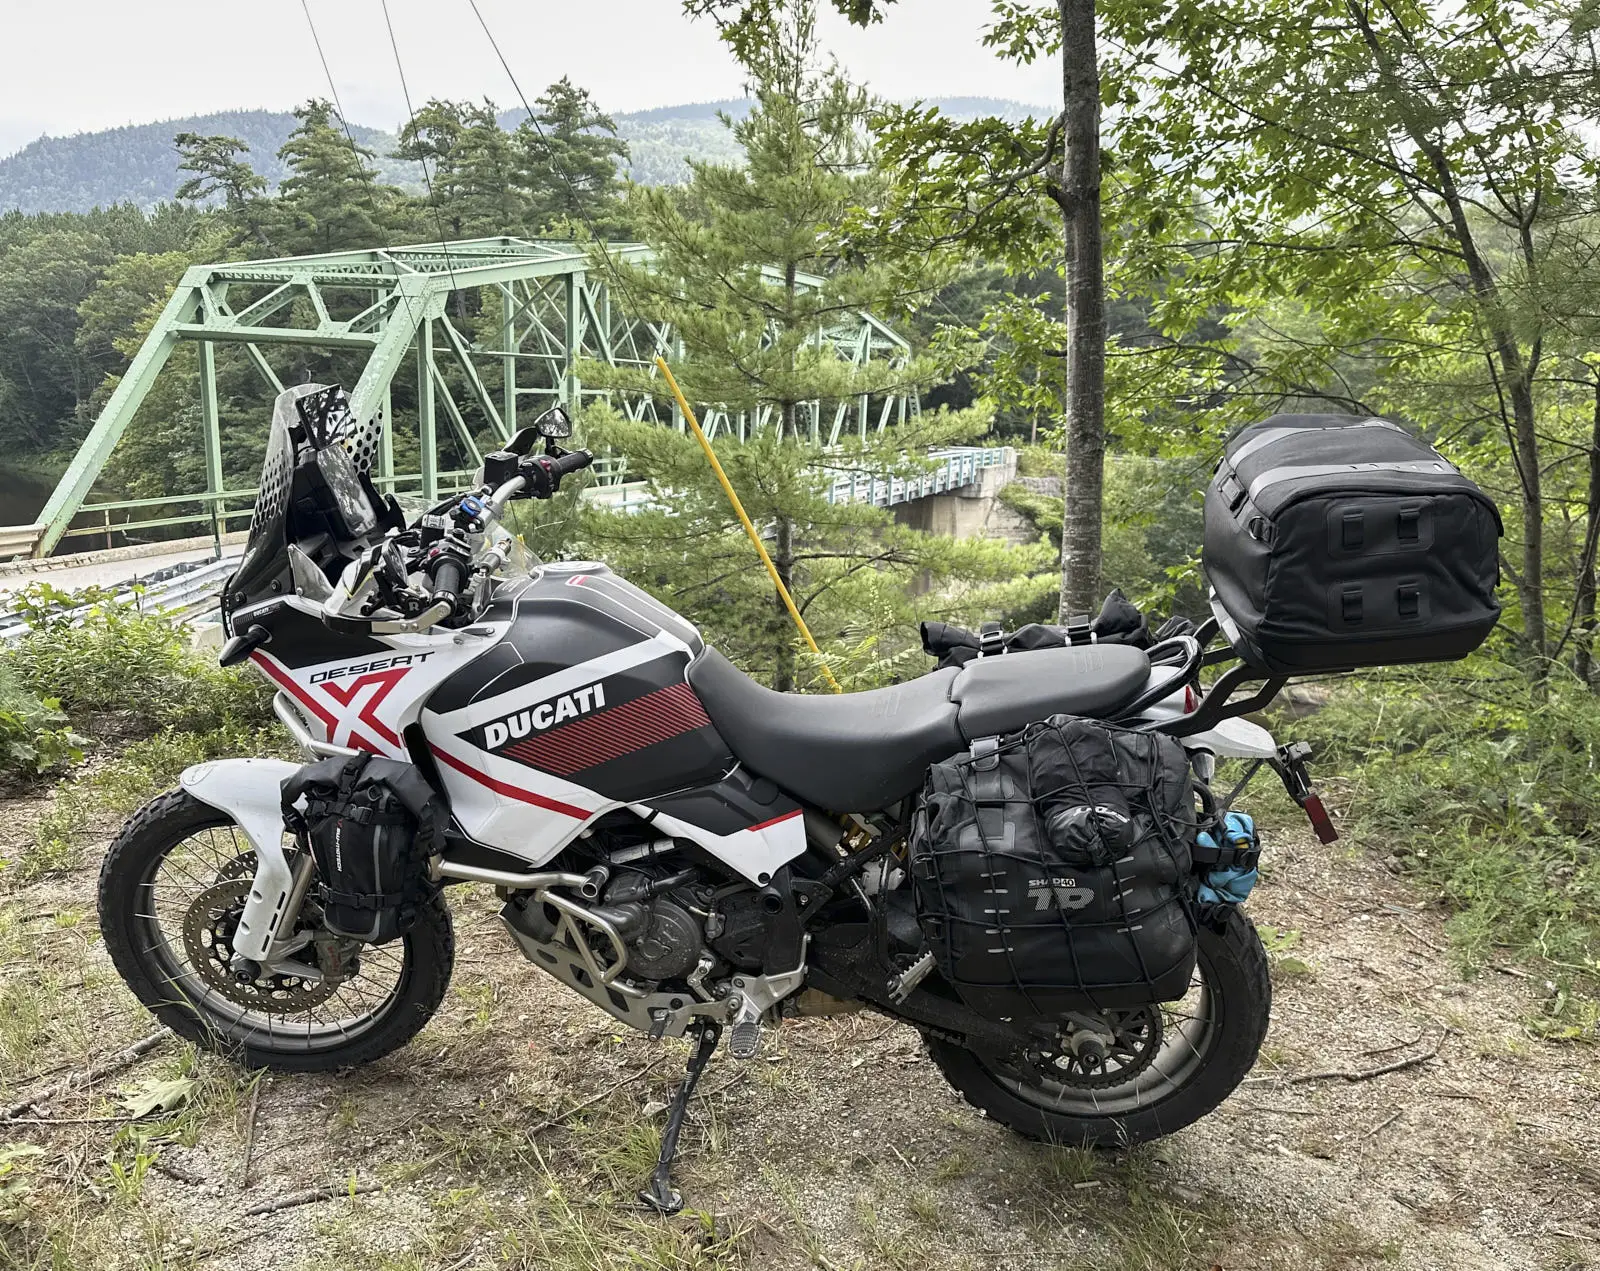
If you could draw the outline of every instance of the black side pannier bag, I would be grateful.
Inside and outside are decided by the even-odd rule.
[[[991,1018],[1054,1018],[1071,1010],[1121,1008],[1183,998],[1196,960],[1191,847],[1197,830],[1189,766],[1179,742],[1165,736],[1119,729],[1062,714],[931,768],[911,826],[910,863],[919,922],[941,973],[970,1007]]]
[[[413,765],[365,755],[329,758],[305,766],[282,782],[281,794],[285,823],[314,854],[325,925],[334,933],[371,944],[382,944],[404,933],[438,888],[429,878],[429,859],[441,851],[449,816],[444,802]]]
[[[1203,561],[1215,612],[1229,641],[1247,662],[1270,673],[1291,674],[1462,658],[1481,644],[1497,620],[1498,542],[1503,527],[1490,498],[1422,440],[1390,421],[1335,415],[1278,415],[1234,435],[1206,493]]]

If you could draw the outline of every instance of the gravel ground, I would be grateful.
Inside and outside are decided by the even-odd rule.
[[[649,1218],[632,1207],[687,1047],[637,1038],[527,965],[500,930],[487,893],[458,892],[458,972],[444,1010],[408,1048],[362,1071],[319,1077],[253,1076],[169,1042],[94,1087],[54,1098],[6,1127],[0,1141],[0,1266],[456,1271],[492,1267],[1147,1268],[1154,1271],[1385,1267],[1463,1271],[1600,1268],[1600,1068],[1593,1047],[1544,1041],[1527,1028],[1548,989],[1517,966],[1465,981],[1448,955],[1440,911],[1377,862],[1287,831],[1269,839],[1271,871],[1249,908],[1279,934],[1272,1028],[1255,1074],[1215,1115],[1167,1140],[1127,1154],[1082,1154],[1025,1143],[967,1107],[941,1080],[914,1033],[871,1014],[793,1021],[771,1037],[756,1061],[714,1060],[686,1129],[679,1179],[692,1208],[672,1221]],[[4,1102],[10,1103],[146,1033],[151,1023],[111,973],[93,927],[93,854],[81,871],[12,891],[0,905],[7,940]],[[116,1095],[183,1072],[200,1077],[188,1107],[148,1128],[123,1124]],[[11,855],[44,804],[14,800],[0,816],[0,854]],[[339,1198],[252,1217],[246,1210],[317,1186],[338,1189]]]

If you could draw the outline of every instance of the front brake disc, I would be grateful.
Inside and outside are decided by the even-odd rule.
[[[327,976],[319,982],[280,973],[262,974],[244,983],[235,976],[231,963],[233,952],[231,941],[252,885],[253,869],[242,876],[226,878],[198,894],[189,906],[183,925],[183,942],[190,962],[207,987],[235,1005],[261,1013],[282,1014],[309,1010],[328,1000],[336,991],[339,981]],[[233,872],[234,861],[222,870],[223,875]]]

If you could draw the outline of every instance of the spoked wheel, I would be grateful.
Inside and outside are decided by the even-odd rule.
[[[1112,1147],[1129,1145],[1170,1134],[1212,1111],[1232,1092],[1254,1064],[1269,1021],[1270,989],[1265,953],[1250,919],[1233,909],[1220,931],[1200,929],[1197,967],[1183,999],[1150,1007],[1073,1016],[1064,1021],[1056,1039],[1008,1056],[984,1054],[930,1036],[930,1054],[948,1080],[973,1105],[1023,1135],[1070,1145]]]
[[[292,940],[302,946],[250,979],[240,980],[232,966],[232,940],[257,867],[254,849],[228,815],[178,790],[154,800],[128,822],[109,850],[100,876],[99,911],[107,948],[120,974],[146,1006],[178,1033],[202,1045],[252,1065],[292,1071],[318,1071],[368,1062],[404,1044],[427,1022],[443,997],[454,961],[450,917],[441,898],[426,906],[406,935],[378,948],[342,941],[319,929],[316,902],[307,900]]]

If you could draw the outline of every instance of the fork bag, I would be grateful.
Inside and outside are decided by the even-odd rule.
[[[445,803],[413,765],[363,754],[325,759],[305,766],[281,783],[284,822],[313,854],[324,925],[336,934],[371,944],[382,944],[403,934],[439,888],[430,878],[429,860],[441,852],[449,817]]]

